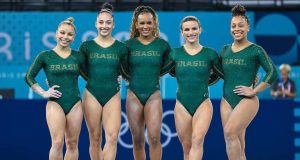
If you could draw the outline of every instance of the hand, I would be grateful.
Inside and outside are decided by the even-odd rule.
[[[253,97],[257,94],[256,93],[252,87],[253,86],[247,87],[249,86],[236,86],[234,90],[232,91],[238,95],[249,97]]]
[[[282,90],[279,90],[275,92],[275,96],[282,96],[283,94]]]
[[[49,82],[46,77],[45,82],[48,87],[49,87]]]
[[[118,75],[118,79],[117,79],[120,86],[123,78],[124,82],[125,80],[125,85],[128,86],[129,86],[129,81],[127,79],[120,75],[119,77]]]
[[[122,80],[122,76],[120,74],[117,79],[119,86],[121,84]]]
[[[62,93],[55,89],[60,87],[61,86],[55,85],[53,86],[43,93],[42,96],[44,98],[51,98],[49,97],[60,98],[62,94]]]
[[[260,78],[257,74],[254,81],[254,85],[255,87],[258,83],[260,79]]]
[[[285,95],[289,95],[290,93],[290,91],[288,90],[284,90],[283,93],[280,93],[283,94],[284,92]]]

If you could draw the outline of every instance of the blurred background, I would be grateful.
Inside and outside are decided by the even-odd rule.
[[[83,41],[93,39],[98,33],[94,26],[97,14],[103,2],[110,2],[115,8],[114,19],[116,24],[112,35],[118,40],[123,41],[129,39],[129,30],[133,10],[139,5],[149,5],[158,12],[161,37],[167,40],[172,47],[179,47],[184,41],[180,33],[179,25],[182,18],[191,14],[199,18],[203,31],[200,37],[201,44],[214,48],[219,52],[225,44],[233,43],[230,33],[230,22],[232,5],[240,4],[245,6],[250,20],[250,31],[247,36],[249,40],[263,47],[276,65],[279,73],[284,74],[279,65],[288,64],[291,69],[287,73],[289,81],[285,83],[284,78],[281,76],[273,87],[259,94],[260,102],[260,110],[247,132],[246,142],[247,146],[246,151],[247,159],[254,160],[266,159],[279,160],[300,160],[300,96],[297,92],[300,88],[300,0],[152,0],[15,0],[0,0],[0,159],[47,159],[50,146],[50,136],[45,119],[45,107],[46,101],[32,91],[24,81],[25,74],[34,59],[41,51],[51,49],[56,45],[55,38],[55,32],[59,23],[70,16],[74,17],[77,30],[75,40],[71,47],[76,50]],[[164,148],[163,159],[182,160],[182,150],[175,131],[173,115],[177,87],[176,80],[169,75],[165,75],[161,80],[161,91],[163,99],[164,115],[162,133],[162,141]],[[210,95],[214,105],[214,117],[205,142],[204,159],[221,160],[226,158],[225,146],[223,138],[219,110],[223,81],[221,80],[216,84],[210,87]],[[123,113],[118,148],[117,159],[125,160],[132,159],[132,149],[130,132],[128,126],[124,104],[126,93],[125,83],[122,82]],[[89,159],[88,152],[88,136],[86,126],[83,125],[79,144],[80,154],[80,159]],[[297,95],[295,97],[279,96],[271,96],[271,91],[276,92],[287,87]],[[45,74],[41,71],[36,79],[45,89]],[[81,77],[79,83],[80,90],[84,90],[85,82]],[[258,75],[262,80],[265,73],[261,68]]]

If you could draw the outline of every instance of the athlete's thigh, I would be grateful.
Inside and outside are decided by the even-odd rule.
[[[82,101],[84,115],[87,126],[90,132],[101,132],[101,127],[102,111],[102,107],[94,96],[86,89],[85,88],[83,99],[83,103]]]
[[[234,109],[230,115],[225,127],[229,127],[232,131],[239,134],[243,132],[247,127],[253,119],[257,113],[259,108],[259,104],[257,96],[252,98],[246,98],[242,99],[239,103]]]
[[[82,105],[80,101],[78,102],[77,102],[71,110],[66,117],[67,117],[66,132],[66,139],[78,139],[80,134],[81,128],[83,117]]]
[[[52,101],[48,101],[46,107],[46,118],[50,133],[52,140],[57,138],[60,139],[64,137],[66,124],[66,117],[64,112],[60,105],[57,103]]]
[[[155,136],[160,135],[161,128],[162,122],[162,101],[159,90],[153,93],[148,100],[145,106],[144,112],[146,125],[147,126],[148,134],[155,134]]]
[[[105,133],[109,132],[110,134],[114,133],[118,133],[120,128],[121,122],[121,102],[120,93],[118,92],[117,94],[113,96],[105,106],[104,108],[103,106],[103,113],[102,120],[103,126],[105,130]]]
[[[207,99],[201,103],[197,109],[193,117],[192,125],[193,127],[193,136],[198,135],[204,136],[207,132],[208,130],[212,119],[213,111],[212,103],[211,103],[210,99]]]
[[[223,128],[227,122],[229,118],[231,113],[233,110],[229,103],[224,99],[226,98],[222,98],[220,106],[220,111],[222,124]]]
[[[144,133],[144,127],[145,123],[144,118],[144,107],[140,102],[136,96],[132,91],[128,89],[127,93],[126,106],[126,111],[129,124],[131,131],[133,135],[134,136],[139,135],[137,136],[142,136]]]
[[[192,117],[189,113],[180,102],[176,100],[176,102],[174,110],[174,115],[176,131],[181,142],[185,142],[187,141],[191,143],[192,129]]]

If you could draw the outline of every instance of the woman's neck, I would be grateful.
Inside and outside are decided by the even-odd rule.
[[[109,43],[114,41],[114,38],[111,36],[106,36],[108,37],[99,36],[99,34],[96,38],[97,41],[101,43]]]
[[[199,53],[203,48],[204,47],[200,44],[196,42],[194,43],[186,43],[183,45],[186,51],[189,55],[195,55]]]
[[[184,46],[186,49],[197,50],[202,48],[202,45],[198,42],[194,42],[196,43],[185,43]]]
[[[234,41],[233,46],[236,48],[244,48],[244,47],[249,45],[251,43],[246,39],[245,39],[238,41]]]
[[[65,53],[66,52],[70,52],[71,48],[69,46],[65,47],[58,45],[56,45],[53,49],[53,50]]]
[[[140,36],[136,38],[138,39],[138,40],[143,43],[149,43],[153,41],[156,37],[152,36],[146,36],[148,37],[142,36]]]

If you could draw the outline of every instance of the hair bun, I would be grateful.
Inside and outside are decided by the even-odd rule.
[[[67,18],[65,21],[71,23],[75,22],[74,21],[74,18],[72,17]]]
[[[113,7],[110,3],[106,2],[102,4],[101,9],[101,10],[105,9],[106,10],[110,10],[112,12],[113,11]]]
[[[245,7],[241,5],[237,5],[233,7],[232,10],[232,16],[243,15],[245,15],[246,11]]]

